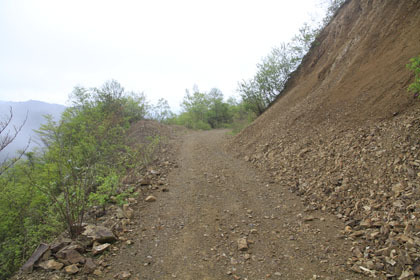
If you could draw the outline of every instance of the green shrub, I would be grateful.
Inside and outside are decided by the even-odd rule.
[[[95,180],[100,184],[95,191],[89,194],[89,201],[90,205],[94,205],[99,206],[105,208],[106,204],[110,201],[111,196],[114,195],[115,192],[118,187],[120,181],[118,175],[114,172],[116,171],[112,171],[111,174],[105,177],[99,176]]]
[[[37,131],[46,148],[38,153],[26,153],[26,158],[18,161],[12,161],[15,165],[7,165],[8,168],[0,168],[0,279],[5,279],[20,267],[40,242],[46,242],[64,229],[68,231],[71,237],[76,237],[80,230],[89,206],[95,205],[104,207],[113,195],[120,204],[135,190],[120,191],[120,178],[125,176],[129,168],[136,168],[153,160],[153,153],[159,146],[160,138],[156,136],[150,138],[144,145],[131,147],[126,137],[131,123],[143,119],[147,112],[148,107],[143,95],[138,96],[131,93],[126,93],[121,85],[115,81],[109,81],[99,88],[88,89],[76,86],[71,97],[72,106],[66,109],[57,123],[47,116],[45,124]]]
[[[38,174],[32,173],[32,164],[28,161],[20,161],[14,166],[6,171],[0,178],[0,279],[6,279],[23,264],[40,242],[47,241],[53,236],[64,229],[59,222],[57,214],[53,210],[52,203],[47,196],[38,190],[32,187],[32,181],[36,178]]]
[[[411,58],[410,61],[410,63],[406,65],[408,69],[412,70],[414,72],[415,78],[414,76],[414,81],[413,83],[409,85],[408,90],[409,92],[413,92],[415,97],[420,97],[420,54],[419,56]]]

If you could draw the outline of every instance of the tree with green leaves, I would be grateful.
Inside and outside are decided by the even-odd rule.
[[[201,92],[196,85],[191,93],[188,89],[181,104],[182,111],[179,115],[170,119],[169,123],[181,125],[194,129],[204,129],[204,130],[224,127],[228,126],[232,123],[233,119],[232,111],[229,104],[225,102],[223,94],[219,89],[215,88],[212,89],[208,92]]]
[[[42,169],[36,171],[42,177],[33,182],[34,186],[52,200],[62,220],[66,225],[71,237],[77,236],[81,230],[81,226],[84,220],[91,194],[100,189],[102,184],[109,184],[106,176],[113,176],[113,182],[116,176],[122,174],[128,164],[126,155],[131,150],[125,143],[125,135],[131,123],[144,117],[146,113],[143,96],[136,96],[131,93],[127,94],[122,86],[117,81],[109,81],[99,88],[88,89],[81,87],[76,87],[71,95],[72,107],[65,110],[59,122],[54,122],[51,118],[47,118],[47,123],[41,126],[38,132],[46,148],[42,158],[43,164],[38,166]]]
[[[150,111],[151,118],[160,122],[164,123],[174,117],[174,113],[172,112],[168,102],[165,98],[160,98],[157,103],[156,105],[152,106],[151,110]]]
[[[108,81],[102,87],[94,88],[75,87],[70,97],[71,106],[64,111],[59,121],[54,121],[51,116],[46,116],[46,123],[39,128],[38,133],[45,147],[37,152],[28,152],[18,161],[2,170],[0,177],[0,257],[0,279],[7,278],[28,258],[39,243],[48,239],[66,229],[73,238],[79,234],[88,209],[92,206],[101,206],[110,201],[111,196],[117,196],[116,191],[120,186],[120,180],[126,173],[128,168],[136,167],[156,146],[157,141],[154,137],[150,144],[140,148],[128,146],[126,136],[132,123],[145,117],[148,108],[144,96],[128,92],[116,81]],[[19,131],[19,127],[4,135],[3,143],[10,143]],[[3,134],[13,116],[12,112],[1,124]]]

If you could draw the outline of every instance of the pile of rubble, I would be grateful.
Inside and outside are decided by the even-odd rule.
[[[375,277],[382,276],[401,279],[411,279],[414,275],[420,277],[420,109],[416,108],[412,112],[383,121],[356,127],[348,125],[327,125],[322,128],[309,128],[305,131],[291,129],[286,132],[273,130],[263,136],[266,142],[253,148],[249,143],[239,151],[238,155],[251,162],[260,168],[268,171],[273,181],[289,187],[291,191],[300,196],[307,206],[307,211],[320,210],[331,212],[346,223],[342,237],[352,241],[353,246],[348,263],[352,270]]]
[[[73,240],[65,238],[60,239],[50,244],[40,244],[33,254],[22,267],[22,271],[27,273],[32,271],[36,268],[40,268],[49,271],[62,271],[67,274],[71,275],[80,272],[87,274],[101,275],[101,270],[97,267],[102,263],[96,263],[93,258],[93,257],[101,254],[109,248],[117,239],[111,230],[103,226],[87,225],[83,233],[77,240]]]

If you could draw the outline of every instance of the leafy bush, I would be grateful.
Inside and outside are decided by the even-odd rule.
[[[115,192],[120,182],[119,176],[114,172],[116,171],[112,171],[112,173],[105,177],[99,176],[96,179],[97,183],[98,181],[99,186],[97,186],[96,191],[89,194],[89,201],[90,205],[100,206],[104,208],[105,208],[106,204],[110,202],[110,198]]]
[[[419,97],[420,95],[420,54],[419,56],[411,58],[409,64],[407,64],[407,68],[413,71],[414,73],[414,82],[408,86],[408,91],[413,92],[416,97]]]
[[[92,205],[104,206],[114,194],[117,201],[122,201],[128,194],[124,192],[117,194],[120,181],[130,167],[135,167],[149,160],[153,151],[160,141],[154,137],[143,147],[132,147],[127,145],[126,135],[131,123],[141,119],[147,114],[148,106],[143,96],[125,92],[123,87],[115,81],[109,81],[99,88],[88,89],[76,86],[71,96],[72,106],[64,111],[60,121],[55,122],[47,115],[45,124],[40,127],[38,133],[46,148],[36,153],[26,153],[26,158],[16,162],[11,159],[15,166],[1,169],[0,180],[0,260],[0,279],[6,279],[26,260],[41,241],[46,241],[65,228],[72,238],[79,233],[88,208]]]
[[[89,201],[104,204],[115,188],[120,174],[124,172],[128,164],[126,154],[130,149],[125,143],[125,136],[131,122],[138,120],[146,114],[142,96],[126,95],[123,87],[115,81],[106,82],[101,88],[86,89],[81,87],[75,88],[71,97],[73,106],[67,109],[63,114],[59,123],[55,123],[49,117],[46,124],[41,127],[38,132],[47,148],[43,156],[43,163],[40,167],[39,174],[45,174],[45,178],[37,181],[34,185],[51,199],[72,238],[78,235],[85,216]]]

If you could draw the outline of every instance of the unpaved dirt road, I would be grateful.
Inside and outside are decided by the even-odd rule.
[[[122,271],[130,272],[132,279],[208,279],[364,279],[362,275],[353,273],[344,268],[345,260],[350,256],[351,241],[345,240],[340,232],[345,226],[334,217],[318,212],[305,212],[300,200],[288,191],[288,187],[270,183],[260,171],[255,170],[247,162],[233,157],[224,147],[228,137],[226,129],[202,132],[188,132],[182,138],[177,167],[168,176],[168,192],[156,192],[157,202],[143,204],[134,216],[135,223],[126,237],[134,242],[132,245],[122,245],[114,254],[107,257],[110,267],[102,278],[113,279]],[[242,251],[238,250],[238,240],[242,238],[246,238],[249,249]]]

